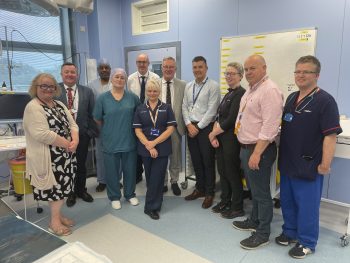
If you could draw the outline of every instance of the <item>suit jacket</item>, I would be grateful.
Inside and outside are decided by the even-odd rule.
[[[174,97],[172,98],[173,106],[172,108],[174,113],[177,124],[177,129],[178,133],[182,136],[184,135],[186,131],[186,127],[183,119],[182,112],[182,106],[184,94],[186,83],[185,81],[175,78],[172,80],[174,81],[173,85],[174,89]],[[158,80],[159,83],[162,88],[162,84],[163,78],[162,78]],[[159,98],[162,98],[162,94],[160,94]]]
[[[127,89],[132,92],[140,98],[140,94],[141,90],[139,76],[138,78],[139,74],[137,70],[136,72],[132,73],[128,78],[127,85]],[[148,79],[146,80],[153,79],[159,79],[159,77],[156,73],[149,71],[148,72]],[[147,74],[146,75],[147,77]]]
[[[94,106],[94,95],[92,90],[88,87],[77,84],[78,93],[79,99],[78,106],[78,110],[76,118],[76,122],[79,128],[79,134],[87,134],[90,138],[98,136],[98,131],[97,126],[93,118],[92,114]],[[59,83],[59,87],[61,88],[61,95],[57,99],[62,102],[67,106],[67,98],[66,91],[64,87],[63,83]]]

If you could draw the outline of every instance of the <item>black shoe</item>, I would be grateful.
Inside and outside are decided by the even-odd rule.
[[[107,185],[103,183],[99,183],[97,187],[96,188],[96,192],[103,192],[105,190],[106,186]]]
[[[288,246],[288,245],[293,243],[297,243],[297,240],[290,238],[283,233],[282,233],[277,237],[275,238],[275,242],[280,245],[284,246]]]
[[[173,193],[175,196],[179,196],[181,195],[181,191],[177,183],[173,183],[171,184],[171,188],[173,192]]]
[[[254,232],[250,237],[245,239],[240,242],[241,247],[245,249],[251,250],[268,244],[269,243],[269,239],[261,236]]]
[[[164,185],[166,186],[163,186],[163,193],[166,193],[168,190],[168,186]]]
[[[301,259],[305,258],[307,254],[311,254],[314,252],[309,248],[305,247],[299,243],[297,243],[293,248],[289,250],[289,255],[294,258]]]
[[[75,194],[70,194],[72,195],[69,195],[66,201],[66,203],[67,207],[71,207],[75,205],[76,201],[76,197]]]
[[[85,192],[81,193],[83,194],[77,194],[77,197],[81,198],[82,200],[86,202],[91,202],[89,203],[93,202],[93,198],[89,193]]]
[[[231,202],[225,202],[221,201],[212,208],[212,212],[215,213],[221,213],[221,212],[229,210],[231,206]]]
[[[142,175],[141,177],[137,177],[136,180],[136,184],[137,184],[143,180]]]
[[[156,211],[144,211],[144,213],[148,215],[151,219],[156,220],[158,220],[160,218],[158,212]]]
[[[233,221],[232,224],[233,227],[239,230],[248,231],[252,231],[252,232],[256,231],[257,225],[253,223],[250,219],[247,219],[243,221]]]
[[[233,219],[237,217],[241,217],[245,215],[245,212],[242,210],[231,210],[227,211],[221,212],[221,217],[228,219]]]

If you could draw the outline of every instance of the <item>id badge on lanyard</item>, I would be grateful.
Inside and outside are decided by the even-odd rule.
[[[158,106],[154,119],[152,113],[150,109],[149,110],[150,117],[153,124],[153,128],[151,128],[150,133],[151,137],[152,136],[158,137],[160,134],[160,130],[158,129],[156,129],[156,124],[158,116],[159,108]]]

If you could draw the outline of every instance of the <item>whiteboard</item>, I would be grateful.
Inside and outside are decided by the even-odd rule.
[[[283,93],[285,100],[291,92],[299,90],[295,84],[294,79],[295,62],[302,56],[315,54],[317,28],[312,29],[302,29],[290,31],[253,35],[230,37],[222,37],[220,41],[220,53],[221,57],[220,68],[220,85],[222,94],[226,93],[228,87],[225,80],[224,74],[226,67],[229,62],[238,62],[244,65],[244,62],[248,56],[255,54],[261,55],[265,58],[267,66],[267,75],[279,86]],[[242,86],[248,89],[248,84],[244,77],[242,80]]]

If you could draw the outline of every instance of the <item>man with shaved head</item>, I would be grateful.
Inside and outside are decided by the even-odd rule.
[[[241,145],[240,159],[251,189],[253,206],[250,217],[243,221],[235,221],[232,223],[235,228],[241,230],[252,231],[252,235],[240,242],[241,247],[247,249],[255,249],[269,243],[270,229],[273,213],[273,208],[272,199],[270,191],[270,177],[273,164],[276,158],[277,152],[275,141],[279,128],[281,120],[283,105],[283,94],[277,85],[268,77],[265,59],[259,55],[252,55],[245,61],[244,66],[245,76],[249,84],[249,88],[241,99],[239,112],[236,121],[235,132]]]
[[[98,61],[97,70],[99,77],[88,84],[88,87],[91,88],[95,96],[95,102],[99,96],[103,93],[107,91],[111,90],[112,86],[109,80],[111,72],[111,66],[107,59],[103,58]],[[98,136],[95,139],[96,156],[97,178],[98,185],[96,188],[96,192],[100,192],[104,191],[106,187],[105,170],[102,148],[102,142]]]
[[[129,90],[135,94],[140,98],[141,103],[145,103],[145,89],[147,81],[151,79],[159,79],[159,76],[155,73],[150,71],[148,67],[150,63],[149,58],[147,54],[142,53],[137,56],[136,61],[136,65],[138,70],[132,74],[128,77],[127,86],[128,90]],[[142,179],[143,168],[142,167],[142,160],[140,156],[138,156],[137,163],[136,183],[140,182]]]

